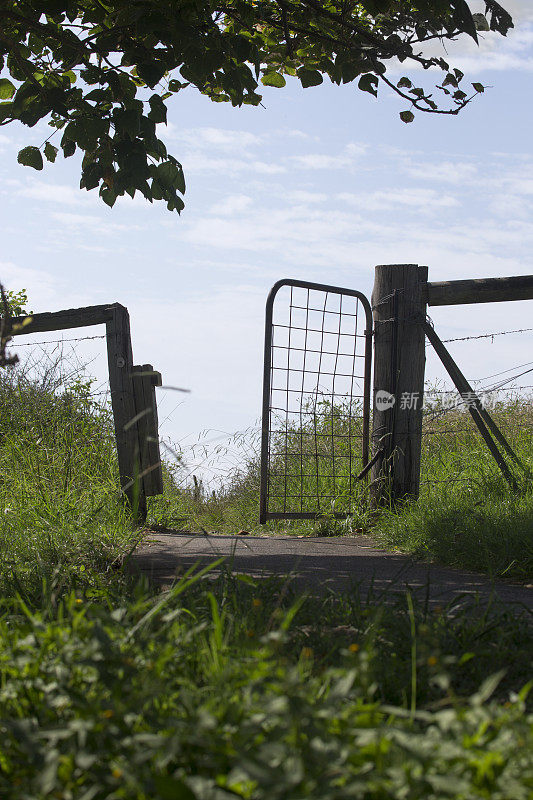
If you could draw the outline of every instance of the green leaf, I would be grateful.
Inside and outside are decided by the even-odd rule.
[[[414,114],[410,111],[404,111],[400,113],[400,115],[401,120],[405,123],[409,123],[413,121],[415,117],[414,118]]]
[[[26,166],[30,166],[37,170],[43,170],[43,159],[40,150],[36,147],[32,146],[28,146],[19,151],[17,159],[18,163]]]
[[[266,86],[270,86],[278,88],[283,88],[286,84],[285,78],[280,73],[276,72],[267,72],[261,79],[262,84]]]
[[[149,119],[156,123],[167,123],[167,109],[163,101],[159,95],[155,94],[149,99],[150,111],[148,114]]]
[[[178,81],[178,80],[173,79],[169,81],[168,88],[171,92],[175,93],[188,86],[189,84],[187,83]]]
[[[71,156],[75,153],[76,149],[76,143],[72,140],[65,140],[64,142],[62,141],[61,145],[63,150],[63,154],[66,159]]]
[[[483,93],[485,89],[484,85],[480,83],[472,83],[472,85],[475,91],[479,93]]]
[[[14,85],[9,80],[5,78],[0,78],[0,100],[9,100],[14,94],[16,90]]]
[[[46,142],[44,149],[44,154],[46,158],[50,162],[55,162],[58,151],[58,148],[53,145],[49,142]]]
[[[152,89],[164,75],[166,71],[166,67],[159,62],[153,61],[149,63],[138,64],[136,71],[138,76]]]
[[[305,88],[312,86],[320,85],[323,81],[321,73],[316,70],[312,70],[302,67],[297,71],[297,75],[301,82],[302,87]]]
[[[377,97],[377,86],[379,80],[377,76],[371,73],[367,73],[362,75],[358,83],[358,86],[360,90],[370,93]]]
[[[101,187],[100,192],[99,191],[100,196],[107,205],[111,207],[115,204],[117,197],[116,193],[112,189],[105,187]]]
[[[171,161],[167,161],[152,168],[152,175],[164,186],[171,187],[181,192],[182,194],[185,193],[185,183],[182,166]]]
[[[397,82],[397,87],[400,88],[411,88],[412,84],[411,80],[406,77],[402,77],[398,83]]]
[[[453,20],[458,27],[463,30],[473,38],[476,43],[478,42],[477,32],[474,18],[466,0],[453,0],[454,11]]]
[[[456,78],[452,73],[448,73],[442,83],[443,88],[444,87],[448,85],[451,85],[456,88],[458,87],[458,83]]]
[[[188,786],[180,779],[169,776],[164,776],[160,775],[155,777],[154,782],[157,795],[163,800],[196,800],[196,796]]]
[[[140,129],[140,113],[135,109],[118,109],[118,108],[113,111],[113,118],[116,130],[122,134],[127,133],[132,139],[138,136]]]

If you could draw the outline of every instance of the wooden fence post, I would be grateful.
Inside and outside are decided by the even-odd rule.
[[[133,365],[132,374],[138,438],[138,461],[145,497],[163,494],[163,482],[158,433],[158,422],[155,386],[162,386],[161,374],[155,370],[151,364]]]
[[[132,380],[133,362],[128,309],[116,303],[112,308],[112,318],[106,323],[107,345],[111,400],[114,418],[120,481],[121,488],[138,518],[144,518],[146,511],[146,501],[142,479],[138,481],[137,476],[139,469],[138,434],[135,418],[136,414]]]
[[[374,362],[373,455],[379,454],[372,468],[371,499],[374,506],[384,502],[417,497],[419,493],[425,360],[425,335],[419,322],[426,314],[426,289],[428,268],[414,264],[376,265],[372,303],[374,323]]]

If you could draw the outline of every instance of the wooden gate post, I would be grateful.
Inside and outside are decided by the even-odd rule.
[[[138,519],[142,519],[146,513],[146,501],[142,479],[136,479],[139,468],[138,439],[135,404],[132,379],[133,363],[129,317],[127,309],[119,304],[114,304],[111,308],[112,313],[111,318],[106,324],[106,332],[111,400],[114,419],[118,461],[121,487]]]
[[[415,499],[419,495],[425,359],[425,335],[419,322],[426,314],[426,289],[428,268],[414,264],[376,265],[372,304],[374,324],[374,391],[373,414],[373,456],[377,457],[372,469],[371,500],[374,506],[387,502],[410,498]]]

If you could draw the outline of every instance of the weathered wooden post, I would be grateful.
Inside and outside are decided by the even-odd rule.
[[[374,324],[374,360],[373,455],[377,457],[372,469],[371,498],[374,505],[409,498],[417,498],[419,493],[425,360],[425,336],[419,321],[426,315],[426,289],[428,268],[414,264],[376,265],[372,304]]]
[[[137,461],[139,473],[144,489],[144,493],[146,497],[163,494],[163,486],[162,469],[159,446],[157,406],[155,394],[155,386],[162,386],[161,374],[155,370],[151,364],[133,365],[132,373],[138,442],[138,456]]]
[[[142,480],[137,479],[138,465],[136,413],[132,379],[133,361],[130,331],[129,315],[126,308],[117,303],[111,307],[111,317],[106,324],[106,333],[111,401],[114,418],[118,460],[121,488],[139,518],[145,514],[146,502]]]

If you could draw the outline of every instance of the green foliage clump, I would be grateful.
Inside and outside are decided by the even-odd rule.
[[[287,76],[295,77],[304,89],[321,84],[326,76],[335,84],[356,82],[359,89],[377,97],[379,85],[385,85],[410,106],[399,115],[406,124],[413,120],[414,112],[456,114],[485,89],[481,83],[461,84],[464,74],[424,46],[466,35],[478,42],[477,29],[505,34],[514,26],[510,14],[495,0],[485,0],[485,13],[472,14],[465,0],[426,0],[422,3],[370,0],[348,4],[332,0],[325,4],[309,1],[209,2],[181,3],[153,0],[147,4],[122,0],[53,0],[8,0],[2,4],[2,37],[0,41],[0,124],[18,121],[30,128],[47,119],[54,132],[43,141],[26,146],[18,153],[18,163],[42,171],[45,159],[53,164],[60,150],[66,159],[79,150],[83,156],[80,186],[88,190],[98,188],[101,199],[111,207],[119,196],[141,192],[150,202],[163,200],[169,210],[182,211],[185,182],[181,165],[158,136],[158,125],[167,123],[167,99],[191,86],[214,101],[258,106],[261,101],[260,86],[285,87]],[[384,74],[391,59],[413,66],[438,70],[436,92],[412,82],[406,75],[397,80]]]
[[[422,450],[422,475],[420,500],[381,512],[373,532],[385,544],[450,565],[482,571],[493,576],[529,580],[533,570],[533,483],[515,470],[521,489],[514,493],[505,482],[466,410],[443,414],[436,408],[425,420]],[[517,397],[500,402],[491,414],[525,466],[532,469],[531,440],[533,432],[533,417],[530,400]]]
[[[526,710],[527,691],[500,691],[502,674],[494,674],[468,696],[458,697],[453,677],[462,667],[443,639],[444,627],[450,638],[490,634],[495,621],[471,622],[468,616],[444,620],[419,608],[393,603],[387,619],[384,607],[364,610],[351,595],[335,601],[295,600],[286,585],[244,583],[229,576],[207,583],[188,573],[168,592],[153,599],[140,584],[128,595],[106,586],[76,587],[58,603],[52,590],[39,610],[19,599],[4,604],[0,627],[0,791],[7,800],[18,800],[23,792],[31,797],[116,798],[244,798],[251,800],[319,797],[330,798],[478,798],[527,800],[533,778],[533,718]],[[516,621],[501,618],[500,643],[492,669],[502,660],[501,646],[522,630]],[[523,670],[528,660],[525,652],[516,656]],[[466,652],[463,663],[475,658]]]
[[[21,573],[38,574],[50,566],[68,562],[101,565],[112,559],[131,534],[128,530],[128,517],[123,508],[118,491],[116,458],[111,417],[108,410],[100,406],[92,399],[90,382],[75,377],[66,381],[56,369],[43,370],[40,377],[28,378],[19,367],[0,373],[0,553],[4,578],[11,566]]]

